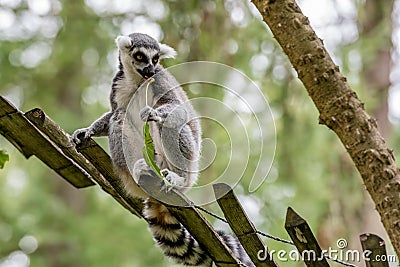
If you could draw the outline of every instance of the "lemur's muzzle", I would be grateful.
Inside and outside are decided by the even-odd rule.
[[[147,79],[153,76],[155,73],[154,67],[151,65],[148,66],[144,68],[143,67],[142,73],[141,73],[143,77]]]

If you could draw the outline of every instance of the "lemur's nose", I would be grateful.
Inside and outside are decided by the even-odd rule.
[[[148,79],[148,78],[152,77],[155,73],[154,67],[151,65],[149,65],[143,69],[143,74],[144,78]]]

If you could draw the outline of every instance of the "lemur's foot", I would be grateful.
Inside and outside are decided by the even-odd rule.
[[[177,189],[181,188],[185,186],[185,179],[177,174],[167,169],[163,169],[162,171],[161,169],[161,174],[164,176],[163,183],[161,190],[163,190],[167,192],[171,191],[173,189]]]
[[[94,133],[92,129],[88,128],[81,128],[83,129],[78,129],[71,135],[70,140],[72,142],[76,145],[78,145],[84,141],[88,140],[88,139],[94,135]]]
[[[133,173],[136,180],[139,180],[140,176],[145,175],[152,175],[152,171],[150,167],[147,164],[144,159],[138,159],[134,165]]]
[[[158,114],[156,110],[149,106],[145,106],[140,112],[140,116],[141,120],[145,122],[150,121],[155,121],[161,123],[163,122],[163,118],[160,116]]]

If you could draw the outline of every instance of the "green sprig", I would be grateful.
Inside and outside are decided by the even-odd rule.
[[[144,143],[145,145],[142,150],[144,158],[148,166],[152,168],[158,176],[162,179],[164,178],[161,173],[160,169],[157,165],[155,159],[155,150],[153,140],[150,134],[149,129],[149,124],[146,122],[144,125],[143,129]]]
[[[6,162],[9,161],[9,156],[5,151],[1,150],[0,151],[0,169],[3,169]]]
[[[155,159],[155,150],[153,140],[150,134],[149,130],[149,126],[148,122],[146,122],[143,127],[144,144],[146,145],[142,148],[143,156],[148,166],[152,168],[158,176],[162,179],[164,178],[162,174],[161,173],[160,169],[157,165]],[[146,107],[147,105],[148,91],[150,84],[154,82],[154,78],[149,79],[149,80],[145,90],[146,90],[146,96],[145,94],[146,100]]]

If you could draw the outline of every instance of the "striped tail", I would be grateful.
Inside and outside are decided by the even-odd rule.
[[[173,260],[177,263],[189,266],[212,266],[212,260],[207,253],[190,234],[179,222],[175,217],[171,215],[165,206],[153,200],[147,200],[144,207],[143,214],[149,224],[149,228],[157,244],[163,251],[165,255]],[[255,267],[238,240],[234,237],[223,232],[219,231],[218,233],[222,239],[243,264],[248,267]]]

